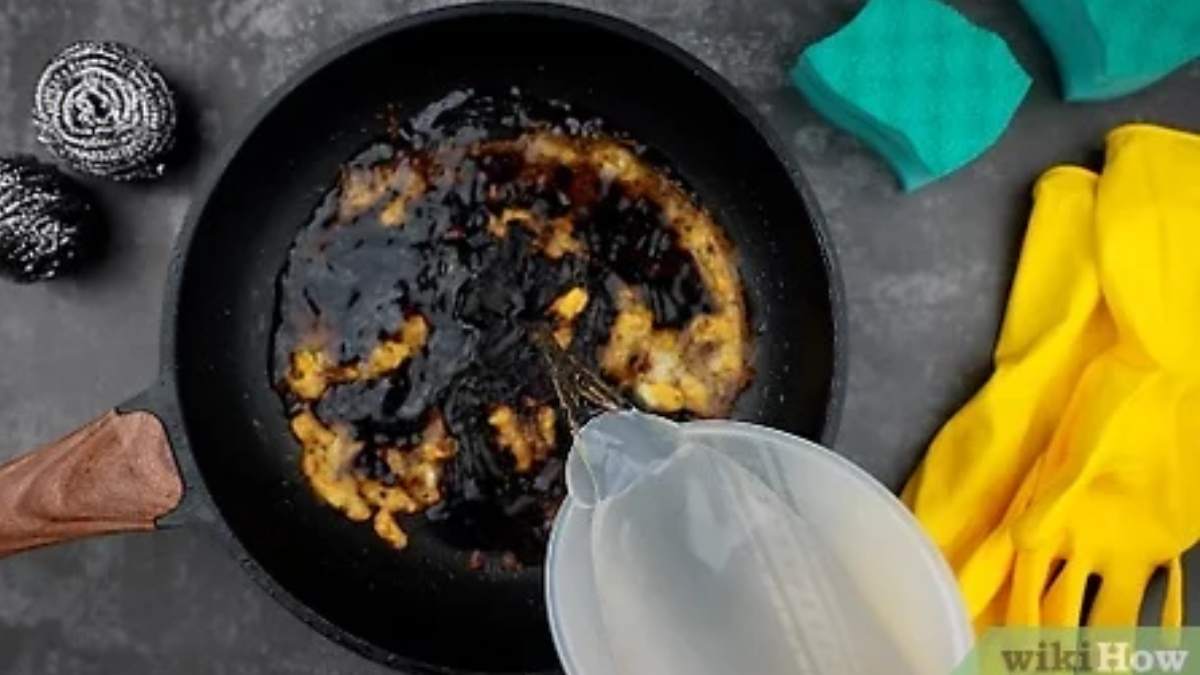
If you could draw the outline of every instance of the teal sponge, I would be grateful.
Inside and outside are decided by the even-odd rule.
[[[1066,99],[1074,101],[1107,99],[1131,93],[1163,77],[1200,54],[1200,0],[1021,0],[1022,5],[1038,27],[1056,57]]]
[[[974,25],[956,11],[936,0],[872,0],[841,30],[803,51],[790,75],[814,108],[830,121],[862,139],[886,159],[898,175],[903,188],[910,191],[953,172],[981,154],[1000,137],[1029,88],[1030,80],[1000,37]]]

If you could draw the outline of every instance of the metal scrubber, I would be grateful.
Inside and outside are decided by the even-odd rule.
[[[33,115],[38,140],[56,156],[83,173],[118,180],[150,179],[160,177],[166,169],[164,158],[175,144],[177,115],[174,96],[164,77],[148,58],[131,47],[112,42],[78,42],[67,47],[50,62],[42,74],[36,87]]]

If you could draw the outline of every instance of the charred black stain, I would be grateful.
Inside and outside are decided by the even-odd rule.
[[[481,141],[510,138],[536,129],[577,136],[601,134],[599,122],[580,123],[552,104],[541,104],[537,116],[520,97],[471,96],[396,129],[394,137],[372,144],[347,162],[346,172],[401,166],[424,179],[425,191],[408,201],[402,226],[386,227],[380,218],[398,191],[393,189],[352,219],[339,217],[339,186],[329,189],[297,236],[278,282],[278,313],[273,345],[272,378],[283,381],[293,349],[316,338],[342,364],[364,359],[381,339],[395,333],[406,317],[418,312],[430,325],[426,347],[400,369],[378,380],[333,385],[313,409],[325,423],[347,423],[365,447],[355,459],[354,470],[387,483],[392,480],[380,449],[415,443],[431,411],[440,411],[459,448],[442,477],[443,501],[424,513],[440,537],[463,550],[513,551],[526,563],[540,562],[553,516],[566,491],[562,475],[570,434],[559,414],[556,452],[525,475],[514,472],[512,457],[495,446],[487,418],[496,405],[504,403],[518,410],[533,403],[554,404],[554,391],[540,355],[525,332],[532,323],[546,321],[549,304],[572,287],[585,287],[590,301],[576,321],[571,353],[593,368],[616,314],[616,290],[623,284],[639,289],[654,314],[656,326],[680,326],[710,307],[709,299],[693,259],[665,224],[660,206],[585,168],[528,163],[519,151],[487,148]],[[552,259],[539,249],[534,233],[514,222],[501,237],[487,228],[507,208],[523,208],[545,220],[568,217],[585,252]],[[302,404],[283,386],[280,392],[290,415]]]

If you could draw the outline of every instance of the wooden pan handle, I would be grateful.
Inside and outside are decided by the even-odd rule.
[[[122,531],[141,531],[154,529],[156,519],[173,509],[182,498],[183,486],[163,425],[152,413],[110,411],[69,435],[0,466],[0,556],[82,537]]]

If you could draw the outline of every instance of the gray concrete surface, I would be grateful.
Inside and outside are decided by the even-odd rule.
[[[1104,131],[1121,122],[1143,119],[1200,129],[1200,64],[1194,64],[1142,94],[1104,105],[1069,105],[1059,101],[1049,55],[1013,2],[955,0],[969,16],[1004,35],[1037,82],[1010,131],[981,162],[913,196],[900,195],[886,169],[858,143],[824,125],[787,84],[783,70],[797,51],[853,15],[861,0],[585,0],[579,3],[630,19],[672,39],[716,68],[751,97],[805,167],[828,216],[845,275],[850,306],[852,359],[845,421],[837,449],[897,489],[938,426],[984,379],[1028,210],[1030,184],[1040,171],[1058,161],[1096,162]],[[196,177],[264,95],[320,50],[388,18],[447,3],[440,0],[0,0],[0,152],[37,152],[27,110],[39,68],[60,46],[80,38],[128,41],[150,53],[195,106],[201,142],[188,163],[154,186],[120,186],[91,182],[115,228],[111,254],[99,269],[78,280],[24,287],[0,283],[0,461],[57,436],[151,382],[156,366],[159,309],[169,250],[188,208]],[[6,675],[120,673],[367,673],[383,671],[314,634],[259,591],[215,543],[192,531],[177,530],[150,536],[123,536],[62,546],[0,561],[0,672]],[[1194,591],[1188,599],[1196,618],[1200,603]]]

